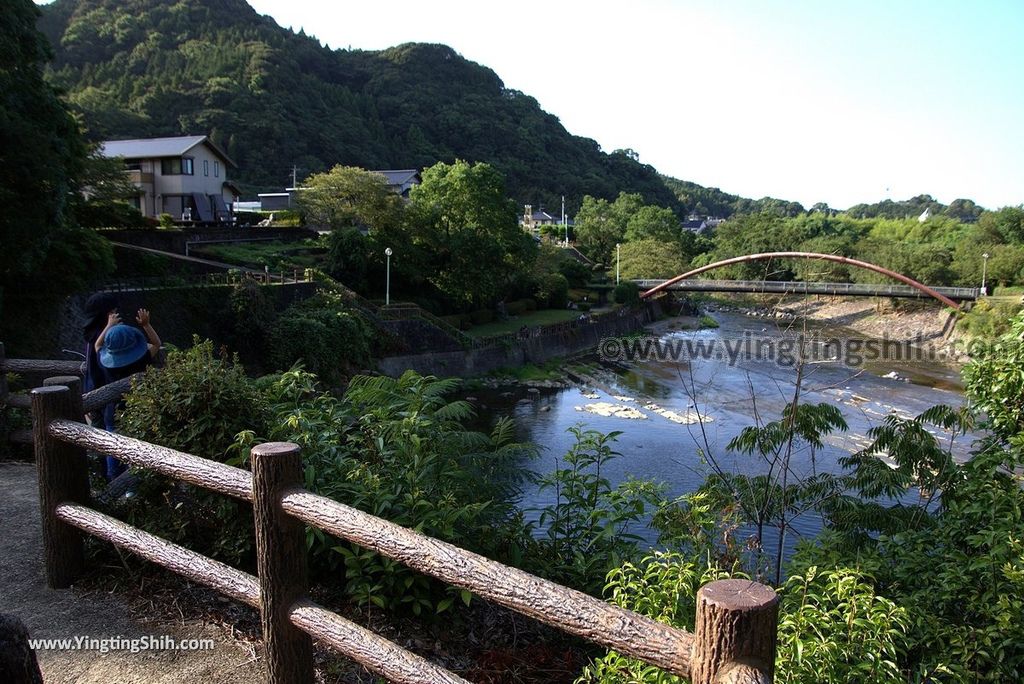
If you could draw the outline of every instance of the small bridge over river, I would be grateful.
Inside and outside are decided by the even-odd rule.
[[[931,296],[910,285],[784,281],[709,280],[682,280],[664,287],[663,290],[703,292],[739,292],[847,296],[915,298],[925,298]],[[980,293],[980,288],[948,287],[934,287],[933,290],[955,301],[976,300]],[[667,280],[635,280],[640,289],[644,291],[663,285]]]
[[[955,310],[960,308],[958,301],[977,299],[981,291],[975,288],[958,288],[930,287],[907,276],[878,265],[839,255],[791,251],[753,254],[722,260],[697,268],[667,280],[636,281],[644,291],[640,297],[647,298],[665,290],[778,293],[842,295],[846,296],[931,297]],[[875,272],[902,283],[902,285],[876,285],[872,284],[768,281],[689,280],[695,276],[710,270],[731,265],[755,261],[770,261],[775,259],[785,260],[796,259],[830,261]]]

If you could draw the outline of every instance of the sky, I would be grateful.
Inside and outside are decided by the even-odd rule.
[[[945,203],[964,196],[990,208],[1024,203],[1024,1],[856,0],[754,2],[750,0],[687,0],[465,2],[452,0],[341,3],[334,0],[249,0],[254,9],[297,31],[300,27],[333,48],[380,49],[410,41],[448,44],[464,57],[493,69],[507,86],[532,95],[572,133],[595,139],[605,151],[628,147],[663,173],[752,198],[774,196],[811,205],[822,200],[834,208],[928,193]]]
[[[408,42],[445,43],[468,59],[493,69],[508,87],[533,96],[573,134],[594,138],[606,152],[629,147],[662,173],[748,197],[773,196],[810,206],[820,201],[837,208],[928,193],[945,204],[963,196],[991,209],[1024,202],[1024,0],[632,0],[628,1],[524,0],[514,3],[457,0],[358,2],[331,0],[247,0],[259,12],[296,31],[301,29],[333,48],[377,50]]]

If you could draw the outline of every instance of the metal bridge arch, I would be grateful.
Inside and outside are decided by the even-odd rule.
[[[789,258],[811,259],[824,260],[853,266],[875,272],[897,280],[922,292],[955,310],[959,310],[959,305],[951,299],[929,287],[904,275],[877,265],[838,255],[806,252],[771,252],[748,255],[722,260],[687,272],[666,281],[641,294],[642,299],[650,297],[678,282],[716,268],[745,262]]]

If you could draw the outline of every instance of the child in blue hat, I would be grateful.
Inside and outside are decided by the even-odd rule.
[[[108,315],[107,325],[99,335],[94,344],[100,363],[109,375],[111,381],[127,377],[144,370],[159,353],[161,343],[160,339],[150,322],[150,315],[148,309],[140,308],[136,316],[136,321],[141,328],[122,323],[120,315],[117,311],[111,311]],[[106,456],[106,476],[108,481],[113,480],[125,470],[125,466],[112,456]]]

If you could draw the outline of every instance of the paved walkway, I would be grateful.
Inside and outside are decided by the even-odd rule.
[[[43,576],[37,482],[34,464],[0,463],[0,482],[3,494],[0,498],[0,612],[14,614],[25,623],[33,639],[86,637],[98,639],[117,637],[128,639],[143,637],[181,639],[214,639],[213,649],[200,651],[148,650],[133,654],[128,650],[112,650],[105,654],[97,650],[36,650],[46,683],[148,684],[225,682],[238,684],[264,681],[263,669],[249,646],[226,639],[220,628],[196,621],[142,623],[131,615],[126,601],[114,594],[84,593],[76,589],[52,590],[47,587]]]

